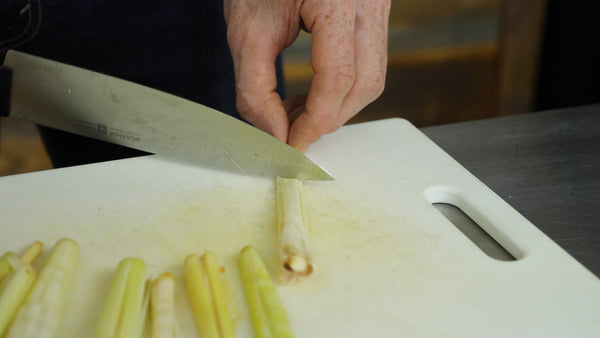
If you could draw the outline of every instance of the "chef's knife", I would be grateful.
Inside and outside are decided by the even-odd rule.
[[[8,50],[4,63],[12,72],[9,116],[57,129],[153,153],[197,162],[209,167],[252,175],[289,177],[305,180],[332,180],[327,172],[298,151],[268,134],[232,117],[205,106],[156,90],[124,80],[19,52]]]

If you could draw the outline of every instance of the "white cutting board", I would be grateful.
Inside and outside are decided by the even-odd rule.
[[[317,274],[293,286],[276,285],[297,337],[600,337],[600,281],[404,119],[393,119],[345,127],[321,140],[310,149],[308,155],[330,171],[337,180],[328,182],[305,182],[305,201]],[[117,263],[127,255],[143,258],[155,276],[164,271],[174,272],[178,282],[177,301],[181,337],[197,337],[183,281],[182,266],[187,254],[214,251],[226,268],[226,275],[234,290],[237,313],[237,337],[253,337],[238,268],[238,252],[246,245],[256,246],[274,276],[277,270],[274,179],[222,173],[151,156],[144,157],[0,178],[0,251],[22,251],[31,241],[42,240],[48,249],[58,238],[71,237],[81,245],[80,263],[64,320],[62,337],[88,337],[92,333]],[[458,205],[519,260],[507,263],[489,258],[433,207],[431,202],[449,202]]]

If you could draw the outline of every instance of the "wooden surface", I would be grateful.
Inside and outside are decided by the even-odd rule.
[[[30,123],[6,118],[0,118],[0,176],[10,175],[51,169],[52,165],[40,138],[36,126]]]
[[[546,0],[502,0],[500,11],[498,61],[496,73],[493,112],[495,116],[529,112],[533,109],[538,79],[538,67],[541,55],[541,49],[545,22],[546,8]]]

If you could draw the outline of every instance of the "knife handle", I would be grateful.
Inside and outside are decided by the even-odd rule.
[[[8,67],[0,65],[0,116],[4,117],[9,116],[10,108],[11,87],[12,79],[12,69]]]

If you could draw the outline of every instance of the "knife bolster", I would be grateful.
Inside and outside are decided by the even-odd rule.
[[[4,66],[0,66],[0,116],[5,117],[9,115],[10,109],[11,86],[12,80],[12,69]]]

